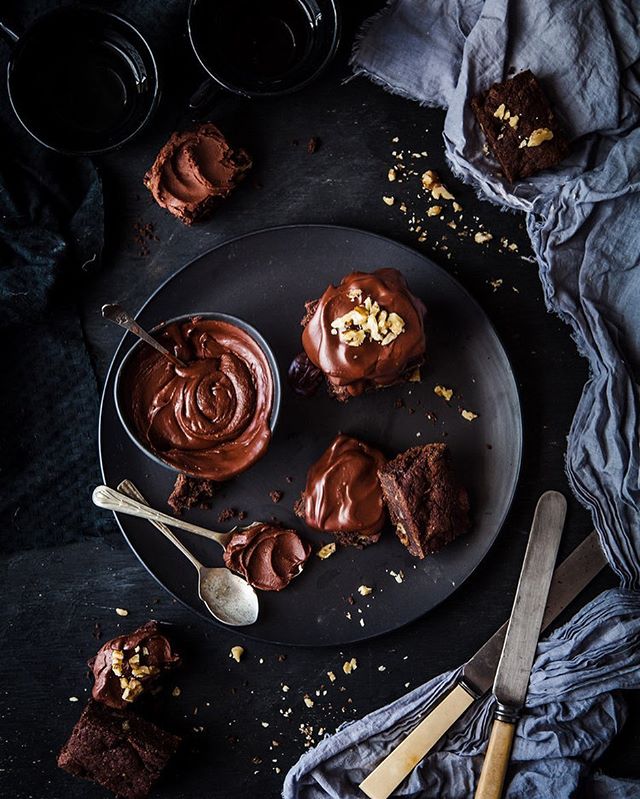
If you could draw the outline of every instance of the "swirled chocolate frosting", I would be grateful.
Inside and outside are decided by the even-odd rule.
[[[273,524],[258,523],[234,534],[228,543],[224,555],[224,561],[229,568],[243,576],[251,586],[266,591],[279,591],[286,587],[301,571],[311,552],[311,546],[302,540],[295,531]]]
[[[306,484],[301,503],[302,516],[309,526],[321,531],[335,533],[341,542],[360,546],[377,541],[385,520],[385,507],[377,472],[386,463],[386,459],[380,451],[356,439],[340,433],[324,453],[308,470]]]
[[[410,371],[423,362],[425,351],[424,315],[426,311],[423,303],[409,291],[405,278],[397,269],[385,268],[370,273],[354,272],[344,277],[338,286],[329,286],[317,302],[308,304],[310,312],[303,322],[302,343],[307,356],[323,373],[339,398],[358,395],[367,389],[388,386],[401,381]],[[332,326],[333,322],[351,311],[369,297],[387,312],[398,315],[404,323],[404,331],[386,345],[367,337],[359,346],[348,346]]]
[[[153,195],[156,202],[188,225],[201,220],[210,214],[220,200],[226,198],[250,168],[252,164],[250,157],[244,150],[232,148],[215,125],[206,123],[194,130],[174,133],[160,151],[154,163],[145,176],[144,183]]]
[[[162,673],[180,664],[180,657],[174,650],[168,638],[161,633],[157,622],[150,621],[132,633],[114,638],[103,645],[95,657],[88,662],[95,680],[91,695],[94,699],[113,708],[125,708],[161,677]]]
[[[194,476],[222,482],[247,469],[265,453],[270,441],[270,420],[274,391],[272,372],[263,350],[247,332],[226,321],[195,317],[187,321],[171,323],[158,334],[158,340],[187,365],[183,368],[175,366],[166,358],[147,345],[141,345],[123,377],[130,397],[131,420],[143,444],[162,460],[177,469]]]

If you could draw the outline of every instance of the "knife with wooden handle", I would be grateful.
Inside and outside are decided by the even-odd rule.
[[[493,692],[497,702],[491,734],[474,799],[500,799],[510,757],[515,728],[525,701],[531,672],[558,549],[566,515],[566,500],[559,492],[549,491],[542,495],[537,505],[502,651],[494,680]]]
[[[421,722],[376,768],[359,786],[370,799],[387,799],[413,769],[467,709],[491,688],[508,626],[507,621],[476,653],[464,666],[462,677],[450,692],[437,702]],[[607,564],[599,544],[597,534],[594,530],[562,563],[554,573],[541,628],[546,629]]]

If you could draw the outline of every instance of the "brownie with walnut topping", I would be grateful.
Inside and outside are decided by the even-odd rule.
[[[471,106],[488,142],[489,147],[499,162],[506,177],[511,183],[539,172],[554,167],[564,159],[570,149],[567,138],[537,78],[529,69],[501,83],[495,83],[484,92],[471,99]]]

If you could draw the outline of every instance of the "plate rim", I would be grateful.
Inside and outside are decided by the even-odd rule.
[[[504,527],[512,507],[521,476],[524,444],[522,401],[512,361],[490,317],[480,303],[461,282],[428,256],[411,247],[388,236],[352,226],[317,223],[293,223],[266,227],[229,237],[199,254],[173,272],[156,287],[134,314],[136,319],[164,288],[181,273],[216,250],[241,240],[282,230],[319,229],[354,233],[387,242],[425,260],[460,290],[481,312],[506,361],[516,403],[517,441],[517,454],[513,484],[501,518],[484,554],[471,570],[452,590],[428,609],[402,623],[371,634],[335,643],[329,642],[304,643],[300,642],[284,642],[254,634],[241,627],[230,627],[196,609],[166,586],[139,554],[126,532],[116,512],[112,511],[118,527],[128,546],[150,576],[172,597],[202,620],[226,631],[233,631],[249,639],[277,646],[286,646],[300,648],[317,648],[342,647],[355,644],[361,644],[397,632],[422,619],[455,594],[473,575],[488,555]],[[103,483],[107,484],[105,472],[102,443],[103,413],[108,393],[108,385],[118,357],[131,334],[125,331],[112,356],[105,377],[101,395],[97,435],[100,470]]]

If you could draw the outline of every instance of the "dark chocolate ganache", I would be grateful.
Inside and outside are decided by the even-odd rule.
[[[173,134],[160,151],[154,163],[145,176],[144,182],[158,204],[168,210],[186,224],[191,224],[205,217],[215,206],[219,200],[226,198],[243,177],[251,166],[251,159],[243,149],[231,147],[217,127],[210,123],[206,123],[193,130]]]
[[[180,664],[180,658],[167,637],[161,633],[159,623],[150,621],[132,633],[114,638],[103,645],[95,657],[87,663],[92,670],[95,682],[92,691],[92,698],[111,707],[121,709],[133,702],[152,684],[156,683],[163,673]]]
[[[274,392],[273,376],[265,353],[249,333],[226,321],[195,317],[187,321],[171,323],[156,336],[160,342],[187,366],[183,368],[172,364],[169,360],[147,345],[141,345],[128,366],[121,395],[129,397],[132,422],[142,443],[162,460],[177,469],[193,476],[219,481],[224,481],[247,469],[265,453],[270,441],[270,421]]]
[[[420,365],[424,359],[425,349],[424,315],[426,311],[422,302],[409,291],[405,278],[397,269],[385,268],[370,273],[354,272],[344,277],[338,286],[329,286],[317,302],[309,304],[311,312],[303,324],[302,345],[311,362],[321,369],[331,384],[353,396],[357,396],[367,389],[391,385],[404,379],[410,370]]]
[[[224,555],[224,561],[229,568],[243,576],[251,586],[266,591],[279,591],[286,587],[301,571],[311,552],[311,546],[302,540],[294,530],[285,528],[275,524],[257,523],[247,528],[236,532],[227,544]]]
[[[381,488],[376,472],[385,465],[386,459],[380,451],[350,436],[339,434],[324,453],[309,469],[305,489],[302,496],[303,516],[307,524],[317,530],[377,539],[385,521],[385,507]],[[343,543],[355,543],[351,541],[343,535]]]

